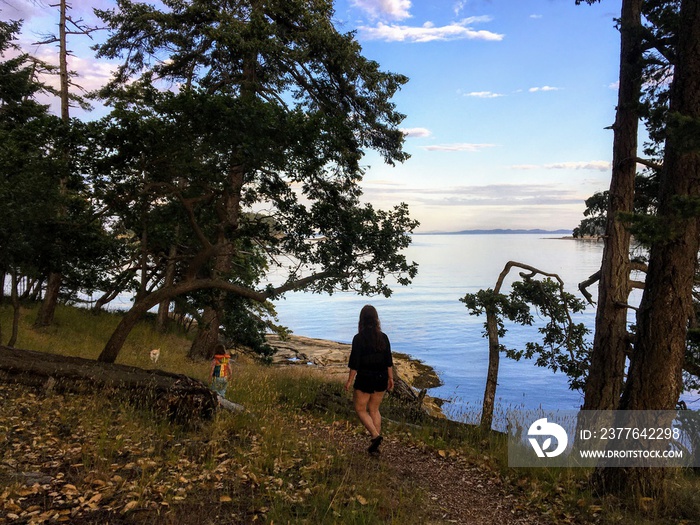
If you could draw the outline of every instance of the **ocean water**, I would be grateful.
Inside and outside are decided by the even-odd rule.
[[[482,401],[488,363],[488,342],[483,336],[485,318],[470,316],[460,297],[483,288],[493,288],[501,271],[509,260],[533,266],[545,272],[558,274],[564,281],[566,290],[580,297],[577,285],[599,269],[603,247],[601,242],[575,240],[557,235],[527,234],[495,234],[439,235],[414,235],[412,245],[405,251],[407,258],[420,264],[418,275],[409,287],[395,286],[392,297],[365,297],[349,293],[340,293],[330,296],[295,292],[276,302],[279,322],[292,329],[295,334],[349,343],[356,332],[359,312],[364,304],[373,304],[378,310],[383,329],[390,338],[393,350],[409,354],[435,369],[444,385],[430,390],[428,394],[447,400],[442,410],[456,418],[478,413]],[[577,409],[582,403],[582,393],[570,390],[565,376],[536,366],[530,361],[515,362],[502,356],[496,397],[498,405],[504,410],[511,408]],[[510,347],[523,347],[525,342],[537,338],[537,328],[512,325],[501,342]],[[593,329],[595,313],[593,308],[589,308],[576,319]],[[501,291],[509,292],[508,283],[519,276],[514,268]],[[596,285],[590,288],[595,299]]]

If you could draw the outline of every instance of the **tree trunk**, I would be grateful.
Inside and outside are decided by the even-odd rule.
[[[62,274],[55,272],[50,272],[48,280],[45,294],[35,321],[34,326],[38,328],[49,326],[53,323],[59,296],[62,279]]]
[[[492,426],[495,399],[500,362],[500,351],[497,322],[495,313],[490,310],[486,310],[486,321],[489,345],[489,362],[487,372],[487,377],[482,405],[482,413],[480,423],[480,427],[484,430],[490,430]],[[494,293],[499,293],[496,289]],[[500,290],[500,282],[498,287]]]
[[[695,0],[684,0],[681,4],[677,59],[670,95],[670,121],[667,128],[663,174],[660,185],[658,221],[669,229],[667,238],[654,240],[650,250],[650,259],[645,289],[637,316],[638,334],[620,407],[626,410],[674,410],[682,388],[682,372],[686,348],[686,339],[689,320],[694,314],[692,293],[700,241],[700,220],[696,212],[688,213],[688,204],[697,204],[700,199],[700,143],[691,143],[693,135],[683,126],[698,126],[700,122],[700,3]],[[620,490],[653,497],[661,493],[665,469],[621,469],[607,468],[600,473],[600,483],[607,490]]]
[[[61,114],[62,121],[67,124],[69,121],[69,78],[67,62],[68,51],[67,48],[67,0],[60,0],[59,7],[60,12],[59,35],[59,62],[60,84]]]
[[[486,327],[489,345],[489,362],[487,372],[487,376],[482,405],[482,411],[480,423],[481,430],[490,430],[492,424],[500,361],[500,346],[496,313],[493,309],[486,307]],[[501,272],[494,288],[494,295],[499,294],[505,278],[509,272],[511,267],[519,264],[509,261]]]
[[[274,289],[269,289],[265,292],[260,292],[235,284],[220,280],[208,279],[195,279],[184,281],[170,287],[165,287],[148,294],[140,301],[136,301],[130,310],[124,316],[106,344],[97,360],[101,362],[114,363],[127,337],[138,321],[148,310],[162,301],[195,291],[205,289],[218,289],[244,297],[254,301],[263,302],[273,296],[280,295],[290,290],[301,289],[313,282],[330,276],[331,272],[320,272],[291,283],[286,283]]]
[[[231,271],[233,258],[236,250],[235,243],[235,238],[231,238],[228,232],[234,232],[239,228],[241,195],[245,176],[245,168],[241,166],[234,166],[229,173],[229,184],[224,195],[221,219],[222,226],[218,234],[217,245],[222,246],[215,257],[212,275],[214,279],[227,278]],[[224,317],[224,310],[225,292],[218,292],[215,296],[213,303],[205,307],[202,321],[198,327],[197,334],[190,349],[189,356],[193,360],[210,359],[210,352],[219,341],[220,320]]]
[[[12,274],[12,282],[11,299],[13,310],[13,319],[12,323],[11,336],[8,342],[8,347],[13,347],[17,341],[18,335],[20,315],[20,304],[18,296],[18,278],[16,269],[13,269]]]
[[[6,276],[6,271],[3,269],[0,273],[0,307],[4,306],[5,299],[5,295],[4,291]],[[3,340],[2,323],[0,320],[0,345]]]
[[[67,46],[67,0],[60,0],[58,7],[60,12],[59,29],[59,64],[60,86],[61,118],[64,125],[68,126],[70,121],[69,114],[69,76],[67,62],[68,51]],[[34,325],[36,328],[50,326],[53,322],[59,296],[62,278],[61,272],[51,271],[48,279],[46,292]],[[60,194],[65,197],[67,184],[65,172],[60,178]],[[69,148],[67,145],[62,155],[67,171],[69,164]],[[59,216],[65,216],[65,209],[59,209]]]
[[[168,330],[169,325],[171,300],[167,300],[159,303],[158,308],[156,322],[156,327],[159,332],[164,333]]]
[[[218,396],[202,382],[187,376],[156,370],[147,370],[130,366],[101,363],[87,359],[6,347],[0,347],[0,380],[36,386],[45,385],[60,391],[85,392],[94,392],[107,397],[120,397],[141,406],[149,407],[179,422],[187,423],[201,419],[211,418],[217,408]]]
[[[212,358],[214,348],[219,342],[219,332],[220,320],[216,308],[210,307],[205,307],[202,319],[198,325],[198,329],[188,354],[189,358],[196,361],[201,360],[208,360]]]
[[[617,408],[623,384],[627,350],[629,345],[627,326],[627,305],[631,287],[629,280],[630,268],[629,254],[630,234],[620,219],[619,213],[633,211],[636,169],[637,141],[642,74],[642,35],[641,14],[642,0],[623,0],[620,26],[621,38],[620,71],[618,101],[614,131],[612,173],[599,287],[594,340],[588,379],[585,387],[584,410],[609,410]]]
[[[212,274],[213,279],[227,278],[231,271],[233,258],[236,250],[236,233],[240,225],[241,205],[241,197],[247,168],[243,163],[243,159],[239,159],[242,163],[233,165],[228,172],[228,179],[223,198],[222,207],[218,212],[221,225],[217,237],[217,245],[221,247],[215,257]],[[209,358],[209,353],[218,342],[219,336],[220,320],[225,317],[224,310],[225,294],[220,292],[212,304],[206,307],[203,316],[203,323],[198,326],[197,334],[189,353],[189,357],[193,359]],[[254,99],[259,88],[257,73],[258,61],[257,50],[251,50],[248,56],[244,59],[243,68],[243,79],[241,89],[241,95],[244,100],[250,100]],[[251,18],[261,15],[259,1],[253,1],[251,5],[252,12]]]
[[[31,292],[28,296],[28,300],[32,302],[36,303],[40,300],[43,284],[41,279],[36,279],[32,281]]]
[[[156,324],[158,331],[163,332],[167,331],[170,318],[169,313],[171,303],[171,299],[166,299],[159,304]],[[174,283],[176,271],[175,264],[175,258],[177,254],[177,246],[174,244],[170,246],[166,270],[164,286],[170,286]]]
[[[147,294],[148,276],[149,276],[148,265],[149,256],[148,251],[148,230],[147,232],[148,225],[145,216],[147,211],[144,211],[142,215],[141,224],[143,231],[141,236],[140,249],[140,271],[139,288],[136,294],[135,300],[137,301]]]

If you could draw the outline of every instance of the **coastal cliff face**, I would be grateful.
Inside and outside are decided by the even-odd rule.
[[[290,336],[283,341],[278,335],[268,335],[267,342],[277,350],[272,359],[273,365],[286,366],[296,366],[303,365],[316,367],[329,377],[343,382],[347,379],[348,369],[347,363],[352,345],[327,340],[317,339],[300,336]],[[433,388],[441,385],[441,381],[434,370],[420,361],[399,352],[392,352],[394,362],[395,376],[404,381],[409,387],[418,390]],[[441,400],[426,395],[423,401],[423,407],[429,415],[444,417],[440,409]]]

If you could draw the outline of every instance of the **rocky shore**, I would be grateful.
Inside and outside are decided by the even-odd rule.
[[[278,335],[270,335],[267,340],[277,351],[272,359],[273,364],[281,366],[313,366],[321,370],[331,378],[340,381],[345,381],[348,374],[347,364],[351,348],[349,344],[342,343],[326,340],[293,335],[283,340]],[[442,384],[434,369],[418,360],[399,352],[392,352],[395,370],[398,376],[417,391],[436,387]],[[426,395],[423,402],[424,408],[433,415],[442,415],[440,410],[441,400]]]

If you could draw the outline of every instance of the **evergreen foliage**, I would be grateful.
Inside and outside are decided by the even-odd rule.
[[[332,22],[332,1],[250,1],[235,3],[216,0],[164,1],[158,7],[142,2],[118,0],[115,9],[98,11],[110,30],[108,39],[96,48],[97,55],[122,61],[114,80],[91,96],[109,107],[109,114],[96,122],[62,121],[34,102],[33,93],[46,88],[36,80],[37,61],[30,62],[27,54],[3,63],[3,170],[6,174],[0,197],[10,205],[3,209],[2,246],[14,246],[3,254],[3,273],[20,253],[26,260],[20,274],[43,280],[51,271],[63,275],[63,299],[78,300],[78,293],[105,292],[97,308],[122,292],[135,292],[135,307],[155,299],[166,306],[175,299],[199,320],[207,308],[217,310],[217,324],[227,319],[226,336],[256,344],[263,352],[262,332],[275,326],[272,304],[255,305],[297,288],[326,293],[351,290],[364,294],[391,295],[391,286],[409,284],[418,268],[401,254],[418,222],[411,219],[405,203],[383,211],[361,202],[364,152],[372,148],[390,165],[409,158],[402,148],[404,137],[398,126],[404,117],[390,100],[408,78],[381,70],[378,63],[364,58],[353,34],[338,32]],[[3,26],[3,49],[9,47],[19,24]],[[26,222],[27,203],[41,203],[39,212]],[[120,344],[112,342],[109,360],[115,359]],[[20,185],[8,180],[22,171]],[[23,155],[23,149],[33,148],[37,155]],[[8,95],[18,100],[10,109]]]
[[[521,281],[515,281],[509,294],[495,293],[493,289],[481,290],[473,294],[466,294],[461,300],[469,310],[470,315],[484,315],[490,310],[495,315],[499,340],[507,334],[506,321],[526,326],[537,324],[535,315],[546,322],[536,329],[541,336],[541,341],[529,341],[521,348],[507,347],[499,342],[499,350],[508,357],[518,361],[523,358],[534,359],[537,366],[548,368],[555,372],[560,371],[568,376],[570,389],[580,389],[584,386],[588,365],[588,355],[590,343],[585,339],[590,331],[581,323],[574,323],[570,315],[585,310],[585,303],[571,294],[563,291],[559,283],[548,277],[544,279],[536,279],[525,276]],[[485,324],[484,337],[488,337],[488,325]]]

